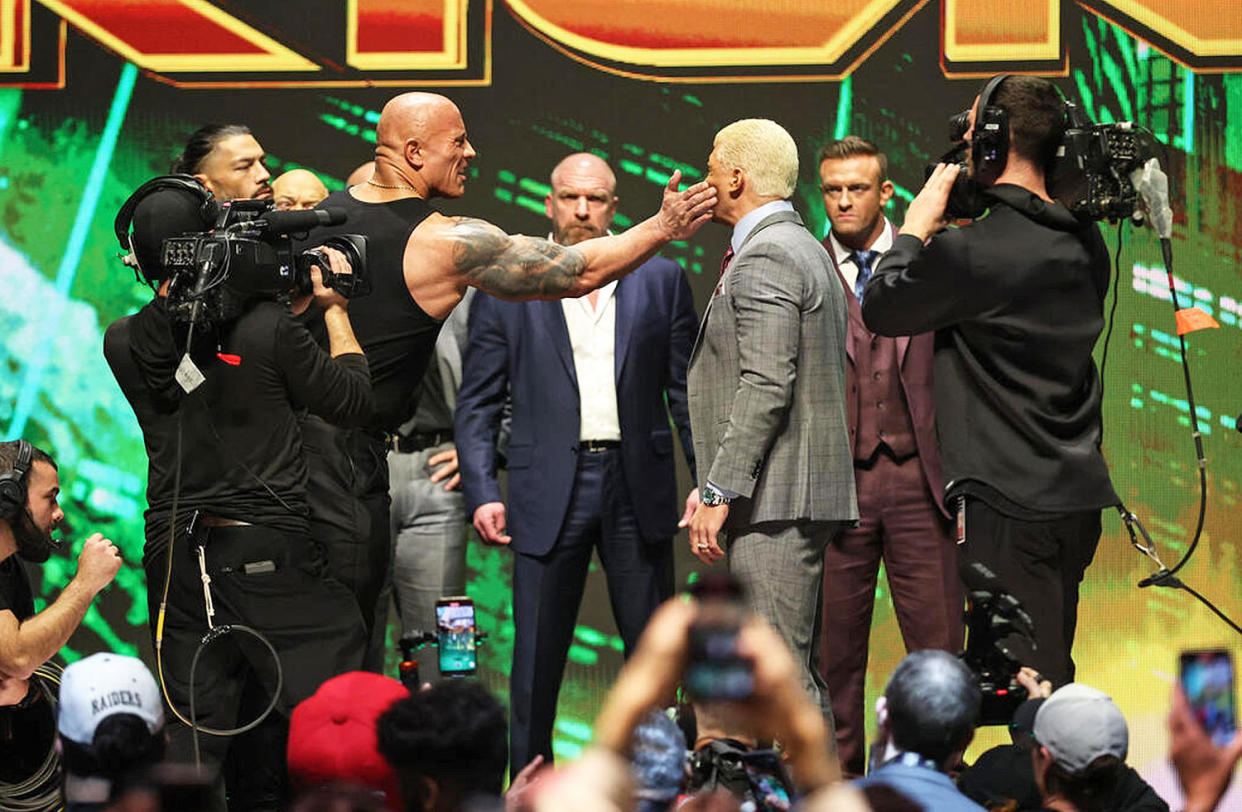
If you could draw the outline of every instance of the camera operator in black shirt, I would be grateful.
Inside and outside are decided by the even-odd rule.
[[[1109,277],[1108,254],[1095,224],[1080,222],[1047,192],[1046,171],[1062,138],[1066,106],[1053,84],[1033,77],[1009,76],[990,81],[968,114],[971,179],[989,207],[988,215],[963,227],[944,229],[946,207],[958,178],[959,166],[940,164],[910,206],[892,250],[881,260],[864,293],[863,316],[868,328],[885,336],[937,331],[934,368],[937,422],[948,497],[957,501],[960,566],[978,561],[994,572],[1033,618],[1037,651],[1016,653],[1057,686],[1073,681],[1072,645],[1076,623],[1079,583],[1094,554],[1101,533],[1100,510],[1118,503],[1101,450],[1101,385],[1091,353],[1104,324],[1102,310]]]
[[[322,576],[322,563],[309,537],[305,466],[298,418],[306,409],[341,424],[357,423],[371,412],[371,390],[366,361],[351,331],[344,297],[323,285],[319,269],[313,270],[314,297],[325,313],[329,352],[323,351],[276,297],[248,295],[226,275],[219,290],[235,298],[236,316],[185,321],[168,298],[169,281],[160,248],[166,238],[211,229],[214,200],[191,177],[175,176],[145,186],[132,210],[133,237],[128,239],[139,270],[158,295],[137,313],[114,322],[105,333],[104,353],[141,426],[149,460],[144,566],[159,675],[172,709],[183,723],[189,715],[191,664],[210,625],[239,624],[255,629],[272,644],[284,676],[274,715],[249,736],[262,736],[263,746],[244,746],[248,757],[226,779],[232,808],[275,809],[284,803],[284,733],[289,711],[329,677],[360,666],[363,640],[363,622],[347,589]],[[275,693],[276,669],[268,650],[249,636],[234,634],[235,639],[203,648],[192,689],[199,727],[228,730],[255,719]],[[191,730],[184,724],[171,724],[170,758],[188,762],[194,751]],[[206,762],[221,764],[233,739],[199,734]],[[333,273],[350,272],[341,255],[326,248]],[[214,618],[208,616],[202,574],[210,579]]]

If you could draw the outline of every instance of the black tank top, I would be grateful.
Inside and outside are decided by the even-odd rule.
[[[367,264],[372,286],[371,294],[350,300],[348,308],[351,325],[364,352],[370,369],[375,409],[369,428],[393,432],[413,414],[416,404],[416,392],[431,359],[441,322],[428,315],[412,299],[404,279],[403,264],[406,245],[414,228],[435,211],[425,199],[407,198],[384,203],[369,203],[357,200],[346,190],[332,193],[317,208],[344,210],[349,217],[344,224],[316,229],[310,233],[309,244],[325,236],[344,233],[359,234],[368,237]]]

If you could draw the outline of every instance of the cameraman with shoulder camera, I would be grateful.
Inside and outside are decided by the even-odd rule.
[[[361,617],[347,589],[325,577],[309,537],[307,484],[298,414],[307,410],[346,425],[370,414],[371,392],[367,365],[350,326],[344,297],[323,285],[320,270],[312,270],[315,299],[323,310],[330,352],[324,352],[274,295],[253,293],[237,260],[210,283],[184,281],[187,268],[164,266],[164,238],[196,233],[206,241],[228,238],[204,234],[215,222],[211,195],[191,178],[160,178],[139,190],[118,216],[118,234],[133,252],[137,269],[158,295],[137,313],[114,322],[106,331],[104,352],[143,432],[149,463],[144,564],[159,676],[174,714],[186,723],[193,698],[199,727],[227,730],[251,721],[267,707],[276,689],[277,670],[268,649],[248,637],[202,649],[205,632],[214,625],[242,625],[258,632],[271,644],[284,679],[273,716],[237,742],[246,753],[226,782],[233,808],[278,809],[284,800],[284,745],[289,711],[327,678],[360,665],[363,638]],[[171,725],[170,758],[188,762],[196,752],[188,725]],[[200,742],[205,762],[222,763],[233,739],[205,734]],[[350,272],[341,255],[326,248],[333,274]],[[191,666],[201,648],[191,698]]]
[[[1091,353],[1104,324],[1102,313],[1109,275],[1107,250],[1096,226],[1079,221],[1047,192],[1046,172],[1062,138],[1066,105],[1052,83],[1032,77],[1007,76],[991,80],[967,116],[970,180],[989,208],[988,216],[957,229],[944,229],[950,194],[963,185],[958,165],[939,165],[908,209],[900,234],[866,286],[862,316],[870,329],[885,336],[937,331],[934,363],[937,427],[943,458],[947,500],[957,501],[960,566],[979,561],[991,569],[1033,618],[1036,651],[1016,654],[1059,686],[1073,680],[1071,652],[1077,616],[1078,586],[1100,540],[1100,509],[1118,503],[1101,450],[1101,385]]]

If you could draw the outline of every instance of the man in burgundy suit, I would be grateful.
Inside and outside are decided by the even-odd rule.
[[[820,153],[821,189],[831,230],[823,242],[846,289],[848,308],[846,400],[860,515],[859,526],[847,529],[829,544],[824,562],[822,666],[832,703],[840,758],[846,774],[862,775],[865,763],[864,694],[870,627],[879,567],[883,559],[899,624],[907,651],[934,648],[957,652],[962,644],[962,594],[956,571],[956,550],[950,531],[950,515],[944,506],[940,459],[936,444],[932,372],[933,334],[891,338],[870,333],[861,319],[861,291],[882,254],[891,247],[896,229],[881,213],[893,194],[885,155],[863,138],[850,136],[827,144]]]

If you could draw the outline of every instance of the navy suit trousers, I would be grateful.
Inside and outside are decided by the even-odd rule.
[[[607,582],[611,606],[628,657],[652,612],[673,593],[673,555],[670,539],[642,540],[624,475],[620,450],[580,451],[571,498],[558,540],[547,554],[538,556],[515,553],[513,584],[514,655],[510,691],[510,769],[514,775],[539,753],[552,760],[552,734],[559,691],[593,549],[598,549]]]

